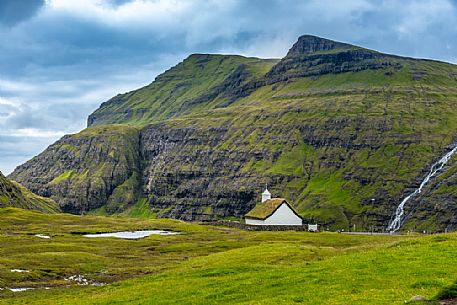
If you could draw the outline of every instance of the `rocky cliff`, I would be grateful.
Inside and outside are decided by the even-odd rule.
[[[256,204],[263,183],[268,183],[274,196],[286,197],[307,221],[316,221],[330,228],[385,228],[400,199],[424,176],[428,167],[455,139],[457,132],[457,67],[446,63],[395,56],[312,36],[302,36],[282,60],[266,60],[236,56],[195,54],[159,76],[148,86],[116,97],[105,103],[88,118],[89,128],[78,134],[64,137],[41,154],[15,170],[11,176],[39,194],[56,200],[65,211],[81,214],[98,208],[109,213],[121,211],[147,199],[151,208],[160,217],[171,217],[189,220],[204,220],[242,216]],[[411,226],[456,227],[456,223],[445,220],[457,216],[453,191],[454,179],[449,178],[421,198],[420,204],[410,210],[408,218]],[[431,207],[437,199],[442,206],[440,212]]]

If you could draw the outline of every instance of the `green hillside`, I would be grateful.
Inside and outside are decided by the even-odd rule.
[[[287,198],[307,222],[316,222],[331,229],[384,230],[399,202],[418,185],[432,163],[453,144],[457,133],[457,66],[448,63],[395,56],[321,38],[307,35],[301,37],[282,60],[266,60],[227,55],[192,55],[181,63],[160,75],[148,86],[116,97],[104,103],[88,118],[89,128],[78,135],[66,136],[41,154],[16,170],[11,177],[41,195],[49,196],[64,206],[65,212],[84,213],[102,207],[102,212],[115,213],[130,209],[147,201],[153,215],[189,220],[211,220],[223,218],[240,218],[258,202],[262,186],[267,182],[274,196]],[[454,174],[457,164],[453,158],[443,175],[422,194],[407,206],[405,228],[416,230],[453,230],[457,228],[457,199]],[[116,147],[117,158],[110,157],[108,147]],[[77,154],[88,149],[96,154]]]
[[[138,126],[143,126],[150,123],[162,121],[168,118],[184,114],[198,112],[219,106],[215,100],[218,95],[243,84],[268,72],[278,60],[266,60],[233,55],[193,54],[180,63],[157,77],[153,83],[140,89],[116,96],[101,105],[99,109],[89,116],[88,125],[95,125],[119,123],[127,123]]]
[[[13,207],[32,210],[40,211],[50,213],[55,213],[60,211],[58,204],[51,199],[47,198],[44,198],[33,193],[20,184],[14,181],[11,181],[4,177],[0,171],[0,208],[7,207]]]

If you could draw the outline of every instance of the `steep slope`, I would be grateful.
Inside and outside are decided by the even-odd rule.
[[[88,126],[118,123],[127,123],[140,126],[153,122],[158,122],[165,119],[189,113],[201,111],[216,106],[222,106],[236,98],[239,93],[237,89],[242,85],[255,77],[265,74],[278,60],[267,60],[230,55],[193,54],[174,67],[160,75],[149,85],[137,90],[116,96],[101,105],[88,119]],[[217,97],[221,98],[215,101]]]
[[[37,194],[54,199],[59,203],[63,211],[74,213],[84,213],[89,210],[105,206],[108,211],[113,213],[123,209],[136,201],[140,190],[139,155],[139,139],[138,130],[132,127],[117,125],[108,125],[85,130],[77,134],[65,136],[47,149],[42,153],[25,164],[18,167],[11,177],[27,186]]]
[[[159,216],[193,220],[235,216],[240,217],[254,206],[262,185],[267,181],[274,196],[286,197],[306,220],[319,222],[330,228],[385,228],[400,199],[425,175],[428,166],[452,144],[457,132],[457,67],[448,63],[395,56],[312,36],[301,36],[284,58],[278,61],[216,55],[194,55],[157,78],[151,85],[115,98],[103,104],[89,119],[89,125],[121,123],[136,126],[140,130],[131,137],[138,140],[137,165],[130,171],[140,174],[135,186],[128,191],[132,198],[147,198],[151,207]],[[81,181],[91,181],[96,173],[91,154],[77,157],[51,146],[47,151],[17,169],[11,176],[33,190],[55,199],[69,211],[82,212],[107,204],[115,211],[116,204],[108,202],[110,192],[119,184],[106,183],[106,196],[89,200],[90,188],[82,187],[81,192],[72,195],[53,187],[51,182],[67,171],[89,172]],[[81,134],[80,141],[88,142],[87,132],[101,138],[90,142],[105,146],[103,132],[111,126],[91,127]],[[428,202],[425,210],[411,209],[409,218],[425,224],[423,215],[429,219],[433,212]],[[457,227],[445,219],[456,217],[457,209],[450,208],[450,217],[432,220],[434,228]],[[63,158],[68,158],[65,168],[54,171],[56,165],[49,161]],[[78,200],[97,203],[72,210]],[[455,199],[449,195],[448,206],[454,207]],[[98,153],[101,164],[109,157]],[[67,141],[73,142],[74,135],[61,140]],[[77,149],[86,145],[75,141]],[[132,204],[134,199],[121,202]],[[121,180],[131,176],[126,173]],[[432,191],[429,196],[440,194]],[[177,85],[189,81],[189,85]]]
[[[14,207],[33,210],[50,213],[54,213],[59,211],[59,208],[56,202],[48,198],[44,198],[34,194],[18,183],[13,181],[11,181],[4,177],[0,171],[0,208],[7,207]]]

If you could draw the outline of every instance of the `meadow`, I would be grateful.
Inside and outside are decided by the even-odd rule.
[[[457,234],[421,236],[415,235],[352,235],[329,232],[314,233],[289,231],[277,232],[250,232],[237,229],[181,222],[176,220],[94,216],[78,216],[62,214],[45,214],[12,208],[0,209],[0,288],[0,304],[403,304],[415,295],[421,295],[432,301],[426,304],[435,304],[434,299],[447,293],[452,294],[453,284],[457,278]],[[156,235],[138,240],[126,240],[110,238],[87,238],[81,234],[142,229],[160,229],[182,232],[178,235],[162,236]],[[90,285],[78,285],[76,281],[64,279],[76,275],[83,275]],[[12,292],[6,288],[32,287],[37,289],[20,292]],[[49,239],[38,238],[36,234],[50,235]],[[30,272],[10,272],[14,269],[22,269]],[[95,283],[105,283],[100,287],[91,286]]]

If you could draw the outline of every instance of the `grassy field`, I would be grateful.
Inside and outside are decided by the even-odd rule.
[[[432,299],[452,285],[457,277],[457,234],[426,236],[368,236],[340,234],[327,232],[315,234],[303,232],[249,232],[230,228],[198,225],[172,220],[156,220],[94,216],[50,215],[10,208],[0,209],[0,288],[34,287],[53,287],[49,289],[38,289],[14,293],[6,289],[0,290],[0,304],[111,304],[116,303],[149,304],[402,304],[416,294]],[[152,236],[139,240],[123,240],[111,238],[88,239],[80,234],[123,230],[154,229],[176,230],[183,234],[170,236]],[[110,284],[99,287],[77,285],[75,281],[63,280],[73,275],[82,275],[90,281]],[[48,234],[50,239],[37,238],[34,234]],[[30,272],[11,272],[12,269],[24,269]]]

